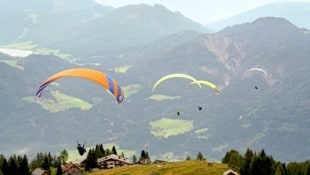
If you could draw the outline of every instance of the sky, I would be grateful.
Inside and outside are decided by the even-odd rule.
[[[94,0],[104,5],[111,6],[115,7],[115,8],[131,4],[138,4],[143,3],[151,5],[158,4],[162,4],[167,8],[172,11],[179,11],[185,16],[202,24],[205,24],[224,19],[228,18],[253,9],[260,6],[272,3],[287,2],[310,2],[310,0]]]

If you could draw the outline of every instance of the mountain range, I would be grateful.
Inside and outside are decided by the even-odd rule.
[[[4,43],[27,41],[32,41],[33,43],[52,48],[61,48],[61,51],[67,53],[73,53],[80,57],[85,55],[85,57],[95,55],[101,52],[109,52],[121,49],[136,47],[157,39],[168,34],[176,33],[181,30],[193,30],[201,32],[207,32],[206,28],[190,19],[185,17],[180,12],[171,12],[163,6],[158,4],[151,6],[143,4],[127,6],[116,9],[108,6],[103,6],[91,1],[81,1],[81,3],[74,1],[46,1],[43,3],[33,0],[24,4],[17,1],[5,1],[3,6],[6,10],[2,10],[0,19],[4,25],[0,30],[1,33],[6,33],[6,35],[2,35],[0,39]],[[49,7],[55,7],[48,10],[43,10]],[[85,45],[91,46],[84,50]],[[27,7],[33,7],[31,10]]]
[[[295,25],[301,28],[305,28],[310,29],[310,24],[306,17],[310,15],[310,3],[304,2],[284,2],[282,3],[275,3],[264,5],[248,11],[235,16],[230,17],[230,18],[217,21],[206,25],[207,26],[211,29],[215,31],[218,31],[225,28],[225,27],[248,22],[252,22],[258,18],[263,17],[280,17],[284,18],[288,20]]]
[[[234,149],[244,152],[247,147],[256,150],[264,149],[278,160],[289,161],[309,159],[309,105],[310,31],[296,26],[286,19],[274,17],[259,18],[251,22],[232,26],[215,33],[209,34],[207,29],[178,13],[171,12],[161,5],[149,6],[142,4],[115,9],[111,7],[101,7],[89,1],[91,10],[82,10],[76,7],[80,13],[76,13],[75,9],[49,12],[38,12],[34,9],[21,12],[16,18],[27,23],[10,23],[8,19],[5,27],[0,29],[2,33],[7,33],[11,35],[1,35],[0,58],[0,78],[1,139],[0,153],[33,154],[39,151],[48,151],[56,153],[64,149],[75,149],[76,140],[86,141],[88,146],[101,143],[114,144],[126,152],[139,154],[142,149],[146,149],[153,157],[173,160],[195,155],[200,151],[210,160],[220,160],[227,150]],[[47,87],[41,98],[35,98],[35,92],[41,83],[52,74],[73,67],[87,67],[104,71],[119,82],[125,92],[125,99],[122,104],[116,105],[113,97],[96,85],[87,81],[72,78],[62,79]],[[152,86],[160,77],[173,73],[182,73],[190,75],[198,79],[211,81],[217,85],[220,91],[218,95],[207,87],[191,86],[187,80],[175,79],[164,82],[153,93]],[[22,50],[31,51],[29,55],[16,57],[4,51],[18,52]],[[108,22],[110,29],[102,30]],[[117,44],[118,38],[123,39],[123,43]],[[132,31],[140,31],[131,36]],[[13,13],[7,11],[6,17]],[[65,28],[60,25],[69,23]],[[20,15],[29,13],[27,17]],[[198,106],[202,106],[202,110],[198,110]]]

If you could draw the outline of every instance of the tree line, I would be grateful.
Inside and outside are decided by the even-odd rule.
[[[228,151],[222,159],[222,163],[228,164],[229,167],[240,173],[240,175],[263,175],[261,174],[268,175],[310,175],[310,160],[302,162],[290,162],[286,164],[275,160],[271,155],[267,155],[263,149],[257,153],[252,151],[251,149],[247,148],[246,152],[242,155],[236,150],[232,150]]]
[[[29,163],[26,155],[22,156],[18,156],[14,155],[7,159],[0,153],[0,175],[30,175],[32,171],[36,169],[36,168],[40,168],[47,171],[51,174],[51,168],[56,168],[56,175],[63,175],[61,165],[65,164],[68,160],[68,153],[65,149],[59,153],[58,156],[53,156],[49,153],[37,153],[36,157]],[[98,168],[97,159],[114,154],[119,156],[125,159],[125,156],[123,152],[119,155],[115,146],[110,149],[104,149],[102,144],[98,144],[93,148],[89,149],[87,156],[85,160],[81,162],[85,167],[85,171],[89,171],[93,168]],[[133,163],[137,163],[139,161],[150,160],[149,153],[143,150],[142,149],[141,154],[138,160],[134,154],[133,157]]]
[[[231,168],[240,173],[240,175],[310,175],[310,160],[302,162],[290,162],[286,164],[275,160],[271,155],[267,155],[263,149],[257,153],[248,148],[242,156],[237,150],[229,150],[222,159],[222,163],[227,164]],[[49,153],[37,153],[36,157],[31,161],[29,163],[26,155],[22,156],[17,156],[15,155],[11,156],[7,159],[0,153],[0,175],[30,175],[34,169],[39,168],[46,170],[51,174],[51,168],[56,169],[53,174],[58,175],[62,175],[61,165],[65,164],[68,160],[68,153],[65,149],[56,156],[53,156]],[[104,149],[102,144],[98,144],[93,148],[89,149],[86,159],[81,163],[85,165],[85,170],[88,171],[94,168],[98,168],[97,161],[99,158],[113,154],[118,155],[123,158],[125,158],[124,153],[118,154],[116,147],[114,145],[111,150],[110,148]],[[148,151],[142,150],[139,159],[134,154],[132,158],[132,163],[150,163],[151,161]],[[206,159],[200,151],[196,156],[196,160],[205,161]],[[185,160],[189,160],[191,159],[188,155]]]
[[[94,168],[98,168],[97,159],[114,154],[114,155],[118,155],[122,158],[125,158],[125,156],[123,152],[119,155],[115,146],[112,147],[112,149],[106,148],[108,149],[104,149],[102,144],[98,144],[93,148],[89,150],[86,159],[81,163],[85,164],[85,170],[88,171]],[[148,160],[150,161],[149,153],[146,151],[142,150],[141,153],[140,157],[141,158],[137,159],[136,155],[133,155],[132,160],[134,164],[141,161]]]

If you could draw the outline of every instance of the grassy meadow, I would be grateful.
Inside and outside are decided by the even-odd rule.
[[[173,119],[165,118],[165,117],[155,121],[152,121],[148,124],[152,127],[151,132],[155,137],[159,137],[168,138],[169,136],[173,136],[177,135],[182,134],[191,130],[194,128],[193,121],[189,120]]]
[[[207,161],[189,160],[190,161],[175,162],[171,162],[157,163],[146,165],[135,165],[127,167],[124,167],[106,170],[101,170],[97,172],[90,173],[90,175],[221,175],[230,168],[225,164],[213,163],[212,166],[209,166]]]

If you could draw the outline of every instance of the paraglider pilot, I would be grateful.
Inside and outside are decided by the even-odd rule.
[[[85,145],[85,141],[82,147],[81,144],[77,141],[78,146],[77,147],[78,151],[81,156],[86,152]]]

